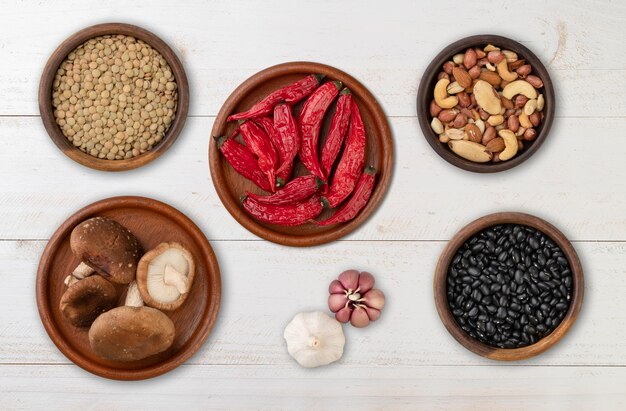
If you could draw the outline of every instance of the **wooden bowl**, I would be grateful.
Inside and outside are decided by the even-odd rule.
[[[572,326],[580,310],[583,299],[584,285],[583,270],[577,254],[569,240],[553,225],[542,219],[531,215],[514,212],[503,212],[488,215],[478,219],[466,226],[449,241],[440,257],[435,271],[434,282],[434,294],[437,311],[444,325],[453,337],[466,348],[477,354],[494,360],[511,361],[526,359],[542,353],[558,342]],[[550,237],[564,253],[571,269],[573,282],[572,291],[572,297],[568,311],[559,325],[549,334],[535,343],[522,348],[504,349],[487,345],[471,337],[459,326],[449,308],[447,296],[447,276],[449,267],[458,249],[474,235],[488,228],[500,224],[519,224],[528,226],[538,230]]]
[[[133,169],[147,164],[162,155],[174,142],[180,133],[185,123],[189,105],[189,90],[187,78],[181,62],[171,48],[162,40],[154,34],[142,28],[132,25],[120,23],[106,23],[88,27],[74,34],[67,39],[55,50],[45,66],[40,82],[38,99],[40,113],[44,126],[53,142],[69,157],[75,161],[87,167],[105,171],[121,171]],[[174,120],[162,140],[148,151],[130,159],[116,160],[100,159],[82,151],[73,145],[64,135],[55,120],[52,103],[52,86],[57,70],[69,53],[89,39],[99,36],[117,34],[132,36],[147,43],[162,55],[168,63],[176,79],[178,95],[176,114]]]
[[[348,222],[332,226],[321,227],[311,223],[295,227],[287,227],[260,222],[249,216],[241,206],[240,197],[247,191],[258,193],[264,192],[234,171],[218,150],[215,141],[209,143],[209,161],[213,183],[220,198],[227,209],[238,222],[253,233],[269,241],[290,246],[311,246],[330,242],[346,235],[365,222],[380,204],[389,185],[392,172],[393,156],[393,144],[390,127],[382,110],[375,98],[363,85],[351,76],[335,68],[321,64],[309,62],[292,62],[274,66],[257,73],[240,85],[227,99],[217,116],[212,131],[212,136],[230,135],[238,124],[235,122],[227,123],[226,119],[231,114],[247,109],[271,92],[311,74],[325,74],[324,81],[338,80],[350,89],[360,109],[367,133],[366,159],[365,164],[374,166],[377,171],[376,183],[370,200],[356,218]],[[324,143],[334,108],[334,103],[326,114],[320,134],[320,146]],[[294,176],[308,173],[299,160],[294,167]],[[320,218],[325,218],[331,215],[333,211],[325,211]]]
[[[481,173],[492,173],[510,169],[520,164],[529,158],[537,151],[548,135],[554,119],[555,105],[555,96],[552,81],[547,70],[540,60],[528,48],[513,40],[505,37],[494,35],[478,35],[465,38],[451,44],[442,50],[432,61],[427,68],[420,83],[417,96],[417,116],[424,136],[433,149],[444,159],[451,164],[469,171]],[[453,153],[447,145],[440,142],[437,135],[432,129],[430,125],[432,118],[430,114],[430,104],[433,99],[433,92],[439,72],[441,72],[443,63],[452,59],[455,54],[464,52],[471,47],[483,47],[490,43],[498,47],[516,52],[520,58],[524,59],[532,66],[533,74],[537,75],[543,80],[544,86],[540,91],[545,97],[544,120],[536,129],[538,133],[536,139],[531,142],[524,141],[524,149],[510,160],[497,163],[478,163],[467,160]]]
[[[74,214],[59,227],[48,243],[41,258],[37,274],[36,287],[37,305],[42,322],[52,341],[68,359],[89,372],[107,378],[121,380],[137,380],[151,378],[172,370],[190,358],[202,345],[207,338],[215,322],[221,299],[221,283],[219,267],[211,246],[201,230],[188,218],[173,207],[152,199],[140,197],[115,197],[102,200],[87,206]],[[146,252],[162,242],[175,241],[185,246],[195,256],[196,272],[190,293],[181,307],[175,311],[165,312],[175,323],[176,335],[173,345],[164,352],[135,362],[119,362],[102,359],[92,352],[88,339],[88,328],[77,328],[68,323],[59,310],[60,299],[65,290],[64,279],[80,262],[70,250],[70,235],[74,227],[83,221],[96,216],[110,217],[129,229],[138,239]],[[119,285],[118,290],[120,296],[119,305],[123,305],[127,286]]]

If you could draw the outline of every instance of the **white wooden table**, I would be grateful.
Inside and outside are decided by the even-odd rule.
[[[184,409],[350,409],[622,408],[626,406],[626,112],[626,55],[624,47],[626,7],[621,1],[483,1],[479,2],[355,1],[174,1],[4,1],[0,15],[0,395],[0,409]],[[394,134],[396,160],[392,185],[381,208],[365,225],[345,239],[324,246],[305,249],[287,248],[260,240],[238,225],[222,206],[213,188],[207,164],[207,148],[214,116],[230,92],[247,77],[270,65],[293,60],[311,60],[333,65],[355,76],[373,92],[389,117]],[[194,219],[211,241],[222,269],[223,299],[217,324],[205,345],[188,363],[163,376],[142,382],[115,382],[93,376],[70,363],[49,340],[38,318],[34,291],[37,262],[49,236],[75,210],[94,201],[114,195],[144,195],[170,203]],[[564,341],[536,359],[510,364],[488,361],[465,350],[446,332],[434,309],[431,278],[443,244],[461,227],[479,216],[502,209],[529,212],[553,222],[573,241],[586,271],[585,299],[579,319]],[[191,88],[190,118],[178,141],[163,157],[141,169],[119,174],[92,171],[72,162],[55,147],[42,126],[36,102],[39,77],[49,55],[64,38],[87,25],[112,21],[132,22],[153,31],[177,50],[186,68]],[[438,157],[423,138],[415,116],[416,89],[429,59],[450,42],[475,33],[501,34],[521,41],[540,57],[551,73],[558,98],[557,117],[549,139],[534,157],[516,169],[495,175],[477,175],[456,169]],[[298,310],[326,309],[326,285],[339,271],[354,267],[374,272],[389,302],[378,322],[362,331],[346,326],[347,344],[343,360],[324,369],[300,369],[288,356],[282,336],[284,326]]]

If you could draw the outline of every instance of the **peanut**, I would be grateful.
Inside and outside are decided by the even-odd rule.
[[[442,108],[438,106],[434,100],[432,100],[430,106],[430,115],[433,117],[437,117],[438,115],[442,110]]]
[[[479,78],[481,71],[480,67],[476,65],[475,66],[468,70],[468,73],[473,80]]]
[[[445,135],[451,140],[463,140],[465,136],[465,134],[464,130],[459,129],[455,128],[449,128],[445,130]]]
[[[460,128],[464,127],[467,123],[467,118],[463,113],[459,113],[455,118],[453,122],[453,127],[458,128]]]
[[[484,132],[483,131],[482,143],[484,144],[488,144],[492,139],[496,137],[496,132],[495,128],[491,126],[487,126]]]
[[[518,117],[514,115],[512,115],[508,117],[507,122],[507,128],[514,132],[517,132],[520,126],[520,123]]]
[[[523,78],[527,76],[531,73],[532,69],[533,68],[529,65],[527,64],[520,67],[515,70],[518,75]]]
[[[446,89],[447,93],[451,95],[459,93],[465,90],[465,87],[462,86],[456,81],[449,84]]]
[[[504,118],[502,115],[498,114],[499,115],[494,115],[490,116],[487,120],[487,123],[493,126],[497,126],[504,123]]]
[[[529,129],[526,129],[523,135],[524,140],[528,141],[532,141],[536,138],[537,134],[536,130],[532,128],[527,128]]]
[[[543,110],[545,103],[544,97],[543,94],[540,94],[537,99],[537,106],[536,111],[540,112]]]
[[[535,89],[539,89],[539,88],[543,87],[543,83],[541,79],[538,77],[534,75],[529,75],[526,77],[526,81],[532,85]]]
[[[471,104],[471,99],[469,95],[465,92],[461,92],[456,95],[459,101],[459,105],[464,108],[466,108],[470,106]]]
[[[440,112],[438,116],[439,120],[445,123],[452,121],[453,121],[456,116],[459,112],[458,110],[454,109],[445,109]]]
[[[518,60],[518,56],[515,52],[508,50],[503,50],[502,52],[505,57],[507,62],[510,63],[514,62]]]
[[[463,60],[463,64],[468,71],[471,68],[476,65],[477,59],[476,52],[472,49],[470,48],[465,52]]]
[[[529,119],[532,125],[535,127],[539,126],[542,120],[541,115],[539,112],[533,112],[529,117]]]
[[[453,74],[452,73],[453,68],[455,67],[455,63],[452,61],[448,61],[443,64],[443,71],[449,75]]]
[[[436,117],[434,117],[431,122],[431,127],[434,132],[439,135],[440,133],[441,135],[444,131],[444,127],[441,121],[441,120]]]

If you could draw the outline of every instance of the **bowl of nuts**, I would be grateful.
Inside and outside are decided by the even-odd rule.
[[[43,123],[52,140],[68,157],[87,167],[108,171],[121,171],[139,167],[157,158],[171,146],[183,128],[188,111],[189,93],[186,75],[180,60],[169,46],[154,34],[137,26],[119,23],[108,23],[88,27],[69,37],[55,50],[44,68],[39,87],[39,107]]]
[[[554,115],[555,97],[551,80],[546,69],[539,59],[527,48],[514,40],[494,35],[479,35],[462,39],[448,46],[436,56],[426,70],[419,86],[417,101],[417,112],[420,126],[427,141],[439,155],[451,164],[469,171],[485,173],[502,171],[517,166],[537,151],[549,133]]]
[[[572,326],[581,308],[584,290],[584,282],[582,266],[572,245],[558,229],[546,221],[531,215],[513,212],[504,212],[485,216],[467,225],[449,241],[441,255],[435,271],[434,288],[436,308],[445,327],[456,340],[472,352],[491,359],[507,361],[526,359],[544,352],[558,342]]]

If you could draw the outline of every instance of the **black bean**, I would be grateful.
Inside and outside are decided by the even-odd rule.
[[[504,224],[494,226],[480,232],[466,241],[455,254],[448,272],[446,293],[452,313],[457,322],[468,335],[491,346],[507,348],[517,348],[532,344],[547,335],[559,325],[569,307],[573,284],[571,271],[564,254],[549,237],[533,228],[521,225]]]

